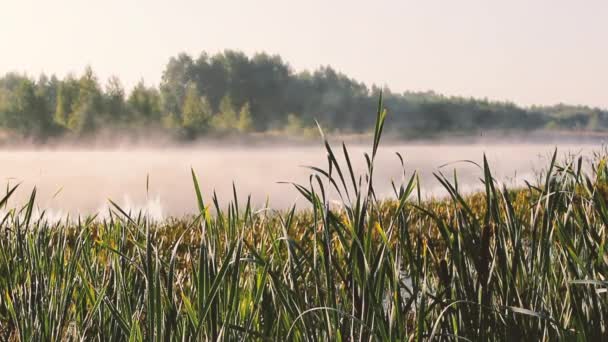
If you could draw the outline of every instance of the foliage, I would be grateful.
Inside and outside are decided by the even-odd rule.
[[[311,125],[306,125],[300,117],[293,113],[287,114],[287,121],[284,130],[287,135],[291,136],[318,137],[318,132],[317,128]]]
[[[42,139],[61,134],[81,136],[93,134],[98,131],[122,128],[151,128],[191,139],[207,134],[228,134],[272,131],[311,136],[315,120],[328,130],[350,133],[366,133],[373,129],[375,100],[382,90],[386,106],[394,113],[393,124],[387,129],[395,136],[413,138],[445,133],[476,134],[489,130],[510,131],[526,131],[539,129],[605,131],[608,127],[608,111],[597,108],[563,105],[523,108],[507,102],[492,102],[488,100],[445,96],[430,92],[414,92],[394,93],[389,89],[361,83],[327,66],[311,71],[296,72],[278,56],[259,53],[250,57],[241,52],[228,50],[211,56],[203,52],[197,59],[183,53],[170,59],[163,72],[162,81],[158,88],[146,86],[142,81],[127,93],[117,77],[111,77],[103,88],[90,66],[79,78],[69,75],[62,80],[42,75],[35,81],[24,75],[7,74],[0,79],[0,127],[18,134]]]
[[[190,84],[187,88],[182,112],[183,118],[183,126],[194,134],[200,133],[205,131],[209,125],[209,121],[212,115],[212,110],[206,98],[200,96],[195,84]]]
[[[219,106],[219,112],[212,117],[211,123],[212,127],[217,131],[223,133],[227,133],[232,131],[237,128],[238,122],[238,117],[233,105],[232,100],[230,96],[226,95],[222,99]]]
[[[161,117],[161,100],[158,91],[154,88],[145,87],[143,81],[138,83],[131,93],[127,101],[128,108],[130,109],[131,121],[137,124],[145,126],[153,125],[159,122]]]
[[[253,128],[253,122],[251,114],[250,107],[249,103],[245,103],[242,107],[239,112],[237,127],[237,130],[241,133],[245,133],[250,132]]]

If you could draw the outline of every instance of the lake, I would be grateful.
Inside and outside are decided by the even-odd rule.
[[[147,149],[143,148],[103,149],[87,150],[77,148],[30,150],[0,150],[0,178],[5,185],[22,183],[11,200],[8,207],[25,204],[33,188],[37,187],[37,206],[47,211],[47,217],[57,218],[95,213],[107,214],[109,198],[130,211],[144,210],[153,218],[160,219],[197,212],[195,194],[190,173],[191,166],[196,172],[207,203],[214,189],[221,203],[232,198],[232,185],[234,181],[241,202],[251,193],[255,208],[262,208],[267,199],[271,208],[284,209],[294,204],[306,208],[306,203],[291,185],[277,183],[283,181],[306,184],[312,171],[301,166],[310,165],[326,167],[326,155],[323,146],[274,146],[256,147],[199,145],[197,146]],[[481,169],[470,163],[456,161],[467,159],[481,164],[485,152],[497,179],[510,185],[521,185],[526,180],[534,182],[539,171],[548,165],[552,152],[557,147],[561,158],[568,153],[586,155],[600,150],[601,145],[588,143],[546,144],[489,143],[485,144],[391,144],[381,146],[376,162],[374,182],[380,196],[387,197],[392,195],[391,180],[402,181],[402,173],[399,160],[394,152],[399,152],[405,159],[406,173],[420,172],[423,196],[444,196],[446,193],[432,173],[442,172],[451,178],[456,168],[461,190],[469,192],[480,188]],[[365,164],[363,154],[370,151],[369,146],[350,146],[349,152],[357,172],[363,172]],[[341,150],[336,144],[335,151],[343,162]],[[440,168],[442,164],[456,162]]]

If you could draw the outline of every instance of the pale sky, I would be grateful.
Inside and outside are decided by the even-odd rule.
[[[90,64],[102,81],[116,74],[128,88],[143,78],[147,84],[158,84],[168,58],[184,51],[197,56],[202,51],[213,53],[226,49],[238,49],[250,54],[262,51],[279,54],[297,71],[329,65],[361,81],[389,86],[393,91],[430,90],[449,95],[461,95],[513,101],[521,105],[566,103],[608,107],[608,0],[463,0],[341,1],[216,0],[212,1],[176,0],[171,1],[145,0],[0,0],[0,75],[13,70],[35,76],[42,72],[63,76],[69,72],[80,73]]]

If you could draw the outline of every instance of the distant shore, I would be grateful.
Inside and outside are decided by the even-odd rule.
[[[318,145],[322,140],[321,136],[291,136],[282,132],[275,132],[271,131],[238,135],[211,135],[192,140],[179,139],[165,134],[152,132],[142,132],[126,134],[107,132],[84,138],[72,137],[50,138],[44,141],[30,139],[0,133],[0,148],[9,149],[81,149],[98,148],[102,149],[125,148],[163,148],[186,147],[195,145],[252,147],[291,146],[305,146]],[[402,144],[439,145],[447,143],[461,145],[507,143],[522,144],[520,143],[535,144],[559,143],[595,144],[602,145],[608,142],[608,132],[589,131],[541,130],[533,131],[486,131],[477,133],[463,132],[446,132],[416,136],[395,132],[387,132],[383,138],[386,145]],[[368,145],[372,139],[372,133],[349,134],[337,132],[328,132],[325,137],[331,142],[337,144],[344,142],[349,145]]]

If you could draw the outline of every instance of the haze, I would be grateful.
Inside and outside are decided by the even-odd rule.
[[[605,20],[608,16],[608,2],[603,0],[569,1],[564,0],[510,1],[463,0],[459,1],[307,1],[303,2],[271,1],[87,1],[69,0],[47,1],[4,1],[0,15],[0,40],[2,47],[0,74],[12,71],[24,72],[34,76],[41,72],[62,76],[70,72],[81,72],[87,64],[92,66],[103,80],[117,74],[129,88],[141,79],[154,86],[159,82],[164,65],[170,57],[181,51],[196,55],[202,51],[216,52],[229,48],[242,50],[250,54],[259,51],[279,54],[297,70],[311,69],[328,64],[361,81],[389,86],[395,91],[431,89],[444,94],[470,96],[513,101],[522,105],[566,103],[608,107],[605,86],[608,82],[608,46],[605,42],[608,32]]]
[[[306,165],[326,168],[325,152],[323,146],[283,146],[246,148],[195,145],[188,147],[161,149],[132,148],[124,150],[80,150],[71,148],[54,150],[0,150],[0,158],[3,162],[2,174],[9,184],[22,183],[7,207],[19,207],[28,201],[33,186],[37,187],[37,206],[46,211],[49,219],[64,219],[69,212],[72,217],[97,213],[106,215],[110,198],[126,210],[136,213],[142,211],[157,220],[196,213],[197,209],[194,189],[190,172],[191,166],[197,173],[205,199],[209,204],[214,190],[223,206],[233,197],[232,184],[234,180],[241,203],[245,202],[248,194],[252,194],[252,203],[256,209],[263,208],[267,200],[271,209],[286,209],[296,203],[301,210],[309,207],[290,184],[277,184],[282,180],[307,185],[310,170],[300,166]],[[441,168],[442,164],[464,160],[473,160],[481,165],[484,152],[487,156],[497,180],[509,186],[522,186],[526,180],[534,184],[540,170],[548,166],[555,144],[509,144],[493,143],[438,145],[434,144],[388,145],[381,147],[376,164],[374,182],[378,197],[390,198],[393,193],[390,183],[393,179],[397,185],[403,180],[399,162],[394,152],[404,155],[408,178],[415,170],[421,173],[423,197],[440,197],[447,194],[432,174],[441,171],[451,178],[453,170],[457,169],[459,188],[463,193],[481,189],[482,170],[468,163],[457,163]],[[586,156],[599,149],[597,144],[564,143],[559,145],[560,156],[570,153]],[[349,153],[359,175],[364,171],[363,152],[370,152],[367,146],[352,146]],[[146,180],[149,175],[149,189],[146,193]]]

